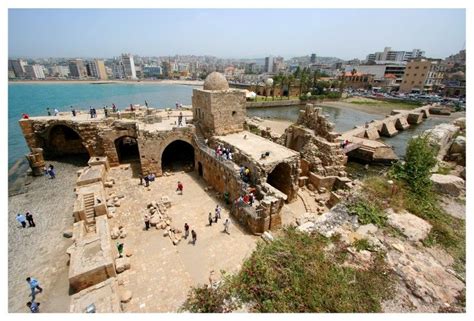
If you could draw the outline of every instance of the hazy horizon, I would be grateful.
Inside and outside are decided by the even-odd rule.
[[[379,51],[388,46],[395,50],[405,50],[420,49],[425,51],[427,57],[444,58],[465,48],[466,34],[465,9],[8,9],[9,57],[52,58],[95,57],[111,58],[125,52],[141,56],[171,56],[178,55],[213,56],[226,59],[256,59],[271,55],[288,58],[308,55],[312,53],[326,57],[335,57],[347,60],[354,58],[364,59],[367,54]]]

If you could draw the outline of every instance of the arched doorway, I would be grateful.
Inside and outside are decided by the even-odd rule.
[[[161,162],[163,171],[168,170],[168,171],[183,170],[189,167],[194,168],[194,147],[190,143],[180,140],[175,140],[166,147],[163,152]]]
[[[45,149],[44,154],[46,158],[53,158],[73,155],[75,159],[80,160],[84,159],[86,161],[88,160],[89,156],[88,150],[86,148],[83,143],[83,139],[81,137],[76,131],[69,127],[65,125],[56,125],[51,128],[48,134],[45,145]]]
[[[286,195],[290,198],[292,195],[291,172],[291,166],[286,163],[279,163],[267,177],[267,183],[274,187]]]
[[[119,138],[114,141],[120,164],[121,163],[130,163],[139,161],[139,152],[138,143],[135,137],[128,136],[124,136]]]

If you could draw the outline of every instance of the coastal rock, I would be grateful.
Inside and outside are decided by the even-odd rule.
[[[452,154],[458,153],[463,154],[465,155],[466,147],[466,138],[463,136],[459,136],[457,137],[456,137],[450,148],[449,153]]]
[[[462,118],[458,118],[455,120],[453,122],[454,125],[457,126],[463,130],[466,129],[466,118],[464,117],[460,117]]]
[[[430,178],[432,182],[435,189],[440,193],[447,194],[455,197],[459,196],[464,188],[465,183],[463,179],[459,177],[453,175],[449,175],[433,174]]]
[[[386,211],[388,220],[388,224],[398,230],[403,234],[411,241],[420,241],[426,238],[430,231],[432,226],[424,220],[406,211],[402,211],[398,213],[394,212],[391,208]]]

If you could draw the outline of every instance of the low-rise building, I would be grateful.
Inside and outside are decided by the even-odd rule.
[[[339,75],[338,79],[343,82],[346,88],[359,89],[361,88],[368,89],[372,87],[374,83],[374,75],[370,74],[367,74],[359,72],[344,72],[340,77]]]
[[[444,76],[444,72],[445,66],[441,64],[440,60],[417,59],[411,61],[407,64],[404,76],[400,87],[400,91],[405,93],[416,92],[431,92],[436,91],[442,87],[442,83]]]

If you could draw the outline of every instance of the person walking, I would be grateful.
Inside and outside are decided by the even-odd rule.
[[[51,112],[49,106],[47,109],[46,107],[47,113],[48,114],[46,115],[51,116]]]
[[[71,105],[71,112],[73,117],[76,117],[76,111]]]
[[[21,225],[24,229],[26,226],[26,221],[25,217],[21,214],[19,214],[21,213],[17,214],[16,219]]]
[[[210,211],[208,216],[209,226],[212,226],[213,220],[211,212]]]
[[[35,279],[31,277],[27,277],[26,280],[30,286],[31,292],[32,301],[34,301],[36,293],[36,289],[38,289],[39,292],[37,293],[40,293],[44,290],[39,286],[39,282]]]
[[[33,215],[29,212],[27,210],[26,215],[26,220],[28,221],[29,225],[29,227],[35,227],[35,224],[33,219]]]
[[[183,190],[184,186],[183,185],[179,180],[177,186],[177,190],[182,196],[183,192]]]
[[[147,174],[144,178],[145,183],[145,187],[149,187],[149,180],[150,182],[149,177]]]
[[[218,205],[216,205],[216,210],[215,208],[216,215],[217,215],[220,220],[221,218],[221,210],[222,210],[220,206]]]
[[[193,230],[191,231],[192,241],[192,242],[194,246],[197,240],[197,235],[195,231]]]
[[[149,230],[150,224],[150,218],[147,212],[144,216],[145,228],[147,230]]]
[[[184,225],[184,230],[185,234],[184,235],[184,239],[188,239],[187,238],[189,235],[189,226],[186,222]]]
[[[93,118],[94,116],[94,114],[92,106],[90,106],[90,111],[89,109],[90,114],[90,118]]]
[[[122,243],[117,242],[116,245],[117,245],[117,249],[119,254],[119,258],[122,258],[123,256],[123,252],[124,244]]]
[[[104,117],[107,118],[108,116],[108,109],[106,105],[103,109],[104,109]]]
[[[112,112],[115,113],[116,111],[116,107],[114,103],[112,105]]]
[[[59,112],[59,111],[56,107],[54,110],[54,116],[58,116]]]
[[[182,122],[183,116],[181,111],[178,117],[178,127],[182,126]]]
[[[28,301],[30,302],[27,302],[26,306],[30,309],[31,313],[39,313],[39,305],[41,304],[33,301]]]
[[[228,234],[231,234],[229,233],[230,223],[230,219],[229,221],[228,217],[224,223],[224,232]]]
[[[55,176],[54,167],[51,163],[48,168],[48,173],[51,179],[55,179]]]

